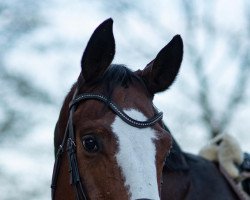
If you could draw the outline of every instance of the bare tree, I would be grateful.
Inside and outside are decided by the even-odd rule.
[[[10,70],[7,63],[10,52],[15,49],[18,42],[22,41],[23,37],[44,24],[44,23],[40,14],[40,5],[42,4],[37,1],[28,0],[22,1],[6,1],[2,0],[0,3],[0,19],[1,23],[0,30],[0,82],[1,87],[0,94],[1,95],[0,102],[0,137],[2,138],[6,136],[11,137],[21,135],[34,123],[33,118],[29,116],[31,111],[30,104],[34,102],[41,103],[50,104],[51,100],[48,94],[34,84],[26,77],[17,73],[16,71]]]
[[[250,62],[248,54],[250,45],[245,43],[242,39],[250,40],[249,33],[249,10],[246,10],[246,16],[248,23],[248,28],[246,27],[244,33],[239,33],[232,29],[228,30],[221,27],[216,26],[214,19],[210,16],[211,12],[208,10],[202,15],[203,19],[197,18],[197,7],[193,1],[183,1],[183,12],[186,18],[186,33],[188,38],[193,38],[187,42],[190,55],[189,55],[192,59],[193,72],[197,81],[199,88],[197,91],[197,102],[201,110],[201,122],[206,126],[211,138],[226,131],[228,126],[237,110],[237,107],[246,100],[246,90],[248,86],[249,76]],[[222,75],[228,67],[224,66],[216,66],[209,76],[206,73],[207,63],[207,57],[212,58],[215,52],[216,44],[212,42],[222,38],[223,36],[223,41],[227,48],[232,50],[235,57],[230,59],[231,61],[238,60],[237,67],[237,74],[229,81],[234,81],[233,86],[227,85],[230,87],[230,92],[224,105],[221,105],[223,111],[219,111],[214,105],[215,104],[211,98],[213,94],[212,91],[217,89],[215,84],[211,79],[211,74],[216,74],[218,71]],[[202,49],[197,46],[197,36],[196,32],[200,27],[207,35],[207,39]],[[214,0],[210,6],[211,11],[214,7]],[[226,54],[220,59],[228,59]],[[224,95],[217,91],[214,95]],[[219,67],[222,69],[215,69]],[[222,96],[219,98],[226,98]]]
[[[207,132],[209,137],[213,137],[226,131],[232,121],[234,116],[237,112],[237,108],[246,101],[246,90],[249,85],[250,59],[248,55],[250,48],[250,33],[250,17],[250,12],[247,5],[245,7],[245,19],[248,23],[243,32],[218,25],[212,15],[216,5],[217,1],[201,2],[190,0],[177,1],[178,11],[182,13],[183,19],[182,23],[185,27],[184,36],[186,40],[184,41],[185,49],[185,57],[189,57],[189,62],[187,62],[185,68],[189,68],[189,76],[191,74],[197,86],[190,92],[192,85],[188,79],[181,81],[186,84],[181,84],[180,91],[186,98],[198,107],[199,112],[190,114],[186,112],[186,117],[181,118],[184,120],[196,115],[195,119],[200,119],[194,123],[200,123]],[[168,38],[171,32],[166,25],[159,21],[157,13],[150,13],[150,8],[143,6],[137,3],[132,3],[125,0],[121,0],[104,4],[104,7],[115,16],[123,17],[124,21],[128,19],[131,13],[136,13],[144,23],[150,26],[157,37],[164,38]],[[221,92],[218,86],[222,81],[227,82],[226,78],[222,76],[227,70],[227,65],[231,65],[225,61],[226,59],[235,64],[237,73],[230,77],[230,84],[223,84],[227,93],[223,91]],[[222,52],[221,63],[211,64],[209,61],[216,57],[216,48],[218,48],[218,41],[222,41],[227,51]],[[132,44],[140,53],[147,57],[152,48],[141,48],[140,42]],[[203,33],[203,46],[199,45],[200,41],[199,32]],[[223,100],[221,105],[217,105],[219,101],[215,101],[214,98]],[[200,11],[201,5],[205,6],[208,8]],[[181,110],[179,116],[185,114],[185,110]],[[157,12],[164,12],[162,9]],[[217,79],[215,83],[215,76]]]

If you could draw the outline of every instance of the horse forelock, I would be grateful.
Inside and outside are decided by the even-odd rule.
[[[132,85],[136,85],[134,84],[137,83],[144,89],[146,93],[150,96],[150,95],[143,80],[138,74],[138,73],[134,72],[122,64],[111,64],[107,69],[102,76],[96,78],[89,82],[85,82],[83,76],[84,78],[84,75],[80,76],[78,80],[78,84],[80,88],[84,88],[83,91],[87,88],[99,88],[99,91],[104,95],[110,98],[112,98],[113,93],[116,88],[120,87],[127,88]]]

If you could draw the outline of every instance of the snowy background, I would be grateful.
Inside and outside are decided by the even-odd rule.
[[[54,159],[53,154],[53,131],[63,99],[80,72],[80,60],[84,49],[93,31],[101,22],[110,17],[114,19],[114,33],[116,41],[116,54],[114,63],[123,63],[133,70],[144,68],[171,39],[176,34],[180,34],[184,41],[184,58],[181,71],[174,85],[166,92],[157,95],[154,102],[158,108],[164,112],[164,119],[175,137],[185,151],[196,153],[215,134],[225,132],[235,135],[245,151],[250,151],[250,86],[249,80],[250,74],[250,5],[248,1],[241,0],[237,1],[215,0],[206,2],[190,0],[139,1],[117,0],[104,1],[98,0],[89,1],[85,0],[46,0],[41,2],[30,0],[12,0],[8,1],[0,0],[0,82],[1,86],[0,117],[0,200],[25,199],[41,200],[50,199],[50,183]]]

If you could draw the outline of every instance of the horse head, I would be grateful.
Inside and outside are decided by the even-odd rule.
[[[160,199],[161,180],[164,163],[171,147],[171,136],[164,128],[160,114],[154,106],[152,101],[155,94],[166,90],[173,82],[178,73],[181,64],[183,52],[183,44],[180,36],[175,36],[143,70],[132,71],[123,65],[112,64],[115,53],[115,42],[112,29],[113,19],[108,19],[98,26],[92,35],[83,54],[81,62],[81,73],[64,101],[55,130],[55,150],[60,149],[61,160],[57,166],[57,172],[53,179],[54,199],[96,199],[118,199],[122,200],[133,199],[151,199],[156,200]],[[64,143],[72,134],[74,150],[69,152],[69,158],[66,153],[67,147]],[[75,187],[69,184],[69,180],[75,178],[73,173],[78,173]],[[80,186],[82,191],[84,198],[77,192]],[[72,160],[71,153],[76,157]]]

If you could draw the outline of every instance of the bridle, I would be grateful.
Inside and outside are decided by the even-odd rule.
[[[88,200],[87,196],[83,186],[81,180],[77,163],[76,152],[76,146],[74,129],[73,122],[73,114],[75,111],[79,102],[89,100],[95,100],[100,101],[104,103],[117,115],[125,122],[130,125],[139,128],[144,128],[152,126],[163,118],[163,113],[156,110],[156,114],[151,118],[145,121],[139,121],[134,119],[130,117],[117,105],[111,100],[104,96],[99,94],[84,93],[78,96],[74,97],[69,106],[69,116],[63,140],[57,151],[53,171],[51,188],[52,190],[52,200],[55,199],[55,194],[57,183],[61,162],[62,155],[67,141],[67,151],[69,163],[70,184],[74,186],[76,196],[77,200]]]
[[[53,171],[51,189],[52,200],[56,199],[55,198],[55,194],[59,172],[61,164],[62,155],[66,146],[68,156],[69,166],[70,180],[70,184],[74,186],[76,197],[77,200],[87,200],[88,198],[83,186],[80,176],[77,162],[76,151],[76,144],[74,128],[73,123],[73,114],[77,108],[77,105],[82,101],[91,100],[95,100],[100,101],[104,103],[117,115],[125,122],[130,125],[134,127],[140,128],[144,128],[152,126],[156,123],[161,120],[163,116],[163,112],[158,112],[155,107],[155,115],[151,118],[145,121],[139,121],[132,118],[122,111],[122,109],[111,100],[105,96],[100,94],[83,93],[77,96],[74,94],[73,99],[69,105],[69,116],[63,140],[57,151]]]

